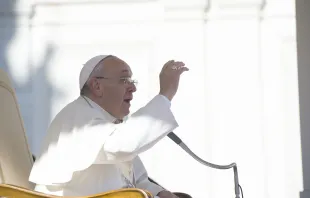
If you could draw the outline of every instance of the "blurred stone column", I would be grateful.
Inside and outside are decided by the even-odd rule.
[[[228,164],[232,162],[237,162],[239,170],[240,183],[245,191],[251,192],[251,198],[267,197],[267,190],[265,185],[264,150],[262,127],[263,106],[260,55],[260,14],[264,4],[264,0],[212,0],[210,9],[207,13],[207,23],[205,28],[206,40],[206,48],[205,55],[206,59],[205,70],[205,86],[207,98],[206,103],[206,109],[207,115],[205,121],[207,124],[206,132],[210,133],[208,142],[212,148],[209,160],[217,164]],[[233,172],[231,169],[226,171],[213,170],[211,175],[212,179],[210,197],[218,198],[223,197],[234,197],[234,191]]]
[[[297,197],[301,186],[301,159],[298,112],[298,82],[296,49],[295,12],[294,6],[295,2],[291,0],[284,0],[280,1],[274,0],[267,0],[261,14],[261,58],[260,62],[261,66],[261,73],[263,96],[263,131],[262,131],[264,147],[265,173],[265,179],[264,183],[268,190],[268,197],[284,197],[286,198]]]
[[[189,67],[190,71],[183,74],[180,81],[179,89],[172,103],[172,109],[180,126],[175,132],[195,153],[204,158],[208,158],[210,151],[209,146],[206,142],[209,133],[205,131],[205,103],[206,99],[204,82],[205,74],[205,11],[208,6],[208,1],[204,0],[162,0],[160,2],[163,7],[164,11],[163,19],[160,28],[157,46],[158,58],[152,73],[153,77],[150,79],[156,79],[157,81],[152,83],[153,91],[158,86],[158,74],[164,63],[169,60],[173,59],[177,61],[182,61]],[[153,156],[153,161],[146,161],[146,165],[150,167],[153,177],[164,186],[173,191],[180,191],[188,193],[195,197],[208,197],[210,177],[208,175],[210,169],[198,163],[168,138],[164,138],[144,156]]]

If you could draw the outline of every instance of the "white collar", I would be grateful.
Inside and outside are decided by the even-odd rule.
[[[113,116],[110,114],[100,106],[89,98],[85,96],[80,96],[83,98],[84,98],[89,105],[89,106],[98,110],[103,114],[104,114],[104,115],[107,119],[108,120],[114,123],[117,119]]]

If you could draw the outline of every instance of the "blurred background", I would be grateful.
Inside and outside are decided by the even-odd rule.
[[[179,90],[171,106],[180,126],[175,132],[197,155],[210,162],[218,164],[228,164],[234,162],[238,164],[240,182],[246,198],[298,198],[303,186],[301,141],[299,115],[295,0],[0,0],[0,67],[9,74],[15,86],[32,153],[38,154],[41,141],[51,120],[65,105],[79,96],[78,76],[83,63],[93,56],[101,54],[113,54],[124,60],[131,66],[135,78],[139,82],[132,106],[132,112],[144,105],[159,91],[158,75],[164,63],[170,59],[181,60],[191,69],[182,76]],[[223,198],[234,197],[233,170],[217,170],[208,168],[196,162],[169,139],[166,138],[150,150],[142,154],[142,158],[151,177],[169,190],[189,193],[195,198]]]

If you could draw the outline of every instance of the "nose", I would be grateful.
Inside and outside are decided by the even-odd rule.
[[[133,83],[131,83],[128,88],[128,91],[131,92],[136,92],[137,89],[135,84]]]

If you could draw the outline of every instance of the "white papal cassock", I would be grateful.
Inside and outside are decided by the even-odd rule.
[[[98,105],[85,96],[81,96],[59,112],[49,127],[41,152],[33,166],[29,180],[37,184],[35,190],[41,192],[61,196],[85,196],[112,190],[134,186],[138,188],[146,189],[155,195],[163,189],[155,184],[149,182],[147,173],[138,155],[153,146],[170,132],[175,129],[178,125],[170,109],[170,102],[165,96],[157,95],[145,106],[130,116],[124,123],[118,124],[114,124],[115,119]]]

